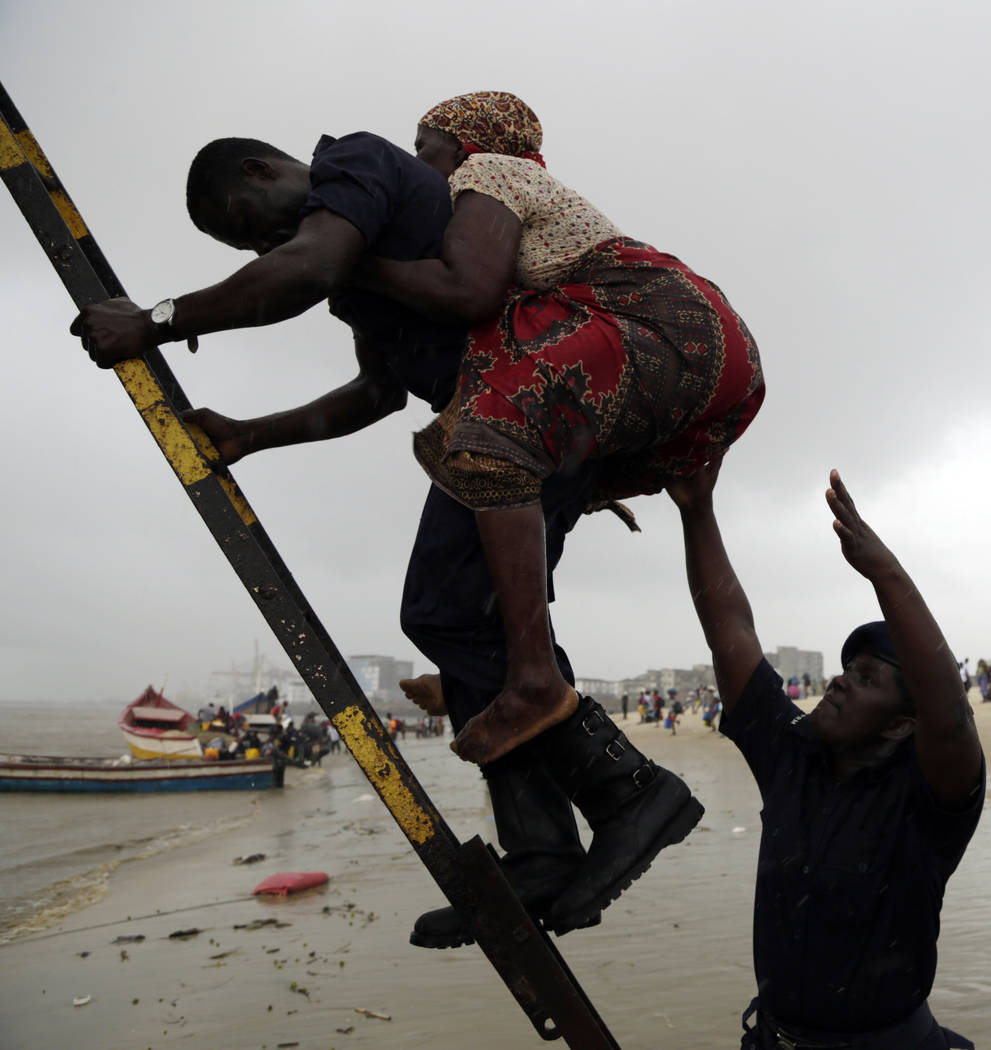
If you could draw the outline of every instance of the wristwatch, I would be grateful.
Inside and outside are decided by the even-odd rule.
[[[153,306],[150,312],[150,319],[154,326],[161,342],[167,342],[176,339],[173,328],[176,309],[174,300],[170,298],[161,301]],[[186,338],[187,347],[191,353],[196,353],[198,346],[198,338],[195,334]]]
[[[150,318],[160,337],[164,337],[163,341],[169,341],[174,338],[172,330],[172,326],[175,314],[175,301],[170,298],[159,302],[150,310]]]

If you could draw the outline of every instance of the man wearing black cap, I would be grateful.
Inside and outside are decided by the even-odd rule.
[[[713,510],[712,492],[721,463],[714,461],[697,474],[668,488],[682,516],[690,590],[710,648],[723,708],[720,730],[739,747],[759,784],[763,805],[754,915],[754,961],[759,994],[744,1017],[743,1050],[858,1047],[864,1050],[935,1050],[973,1047],[973,1043],[937,1025],[926,1003],[935,975],[939,914],[944,888],[976,828],[985,792],[985,768],[980,744],[955,660],[922,597],[898,561],[861,518],[835,470],[826,497],[845,559],[873,585],[884,619],[856,628],[842,648],[843,673],[831,680],[818,706],[807,716],[783,693],[781,679],[763,658],[749,603],[728,560]]]

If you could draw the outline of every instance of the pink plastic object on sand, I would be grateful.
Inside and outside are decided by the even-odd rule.
[[[252,891],[252,895],[260,895],[264,894],[286,896],[290,894],[325,884],[329,881],[329,875],[324,872],[299,872],[295,873],[281,873],[270,876],[257,885]]]

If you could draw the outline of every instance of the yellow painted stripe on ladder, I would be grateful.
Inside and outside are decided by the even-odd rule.
[[[75,206],[64,192],[60,190],[52,190],[49,195],[56,207],[73,237],[78,240],[89,233],[84,221]]]
[[[208,458],[197,444],[191,434],[163,399],[161,387],[143,359],[130,359],[115,366],[115,371],[155,439],[183,484],[187,487],[213,474]],[[235,510],[246,526],[251,526],[257,519],[250,505],[232,479],[218,474],[218,480]]]
[[[14,168],[26,162],[26,158],[20,145],[4,121],[0,120],[0,170],[6,170]]]
[[[366,718],[358,706],[350,705],[331,719],[333,723],[370,781],[376,787],[390,811],[410,840],[421,845],[436,835],[436,824],[416,800],[411,790],[402,780],[394,762],[385,751],[385,731],[381,725]]]
[[[73,203],[63,189],[50,189],[49,194],[74,238],[79,239],[87,234],[88,230],[83,219]],[[29,129],[25,129],[16,135],[26,157],[41,174],[48,179],[55,179],[55,176],[42,149]]]
[[[0,120],[0,170],[12,169],[26,162],[31,163],[46,180],[53,180],[55,176],[41,148],[30,131],[26,129],[14,136],[4,122]],[[74,238],[79,239],[87,234],[88,230],[80,214],[66,193],[60,189],[49,189],[49,195]]]
[[[116,372],[152,434],[183,484],[189,486],[210,475],[212,471],[187,431],[163,398],[161,388],[145,362],[141,359],[130,359],[115,366]]]
[[[56,178],[39,144],[30,131],[26,128],[16,135],[27,160],[46,178],[51,179]]]
[[[257,518],[248,502],[232,479],[223,475],[218,475],[218,480],[221,487],[226,493],[236,511],[246,526],[250,526],[256,523]]]

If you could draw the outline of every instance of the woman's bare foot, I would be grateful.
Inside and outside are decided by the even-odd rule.
[[[577,708],[578,696],[574,689],[563,682],[564,690],[520,690],[508,687],[494,699],[484,711],[467,722],[449,746],[461,759],[481,765],[489,763],[569,717]]]
[[[412,679],[400,679],[399,685],[407,698],[411,700],[427,714],[431,716],[443,716],[447,714],[447,710],[441,687],[441,677],[436,674],[424,674]]]

